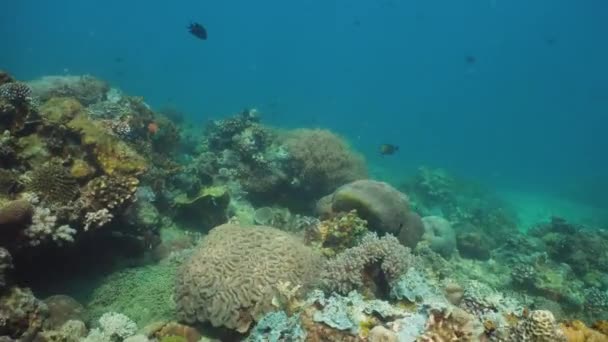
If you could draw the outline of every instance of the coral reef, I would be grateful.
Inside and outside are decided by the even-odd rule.
[[[30,181],[28,185],[28,190],[38,195],[40,199],[49,203],[59,205],[68,203],[76,197],[79,192],[78,184],[67,169],[57,162],[49,162],[34,169],[30,177]]]
[[[428,216],[422,218],[425,230],[422,239],[428,243],[431,249],[444,257],[450,257],[454,252],[456,248],[456,234],[448,221],[441,217],[435,216]]]
[[[284,144],[290,157],[291,168],[294,172],[295,176],[292,182],[297,182],[300,188],[321,196],[330,193],[343,184],[357,180],[367,178],[366,166],[362,157],[352,152],[344,140],[337,135],[327,130],[317,129],[300,129],[288,133],[284,139]]]
[[[6,337],[22,341],[32,340],[42,328],[44,321],[48,314],[48,308],[44,303],[35,298],[30,290],[17,287],[12,287],[0,296],[0,337]]]
[[[344,294],[357,290],[369,295],[374,295],[380,298],[387,298],[391,285],[399,279],[414,262],[414,258],[410,253],[409,249],[401,245],[395,237],[387,234],[381,238],[371,233],[363,237],[360,244],[344,251],[328,262],[322,274],[324,286],[329,290]]]
[[[179,316],[186,322],[209,322],[214,326],[222,326],[243,332],[248,330],[253,321],[257,321],[270,309],[274,285],[281,281],[288,281],[293,284],[308,285],[319,268],[319,258],[308,248],[293,237],[274,228],[259,226],[242,226],[227,224],[212,229],[190,259],[179,272],[175,295]]]
[[[329,257],[341,252],[348,248],[353,247],[359,243],[361,239],[368,231],[366,221],[359,218],[355,209],[347,213],[339,213],[332,218],[321,221],[314,225],[310,225],[305,232],[307,244],[311,245],[321,250],[322,254]]]
[[[370,180],[360,180],[342,186],[330,195],[330,199],[321,199],[318,208],[330,212],[321,212],[320,215],[327,215],[333,212],[347,212],[351,210],[357,210],[358,215],[366,220],[370,229],[381,234],[389,233],[399,237],[401,243],[409,247],[415,247],[422,237],[424,229],[418,218],[409,214],[409,205],[407,196],[386,183]]]

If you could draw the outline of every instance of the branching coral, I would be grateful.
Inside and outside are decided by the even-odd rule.
[[[32,92],[30,88],[27,84],[19,82],[13,82],[11,83],[6,83],[0,86],[0,97],[10,102],[15,103],[22,103],[27,101],[31,98]]]
[[[36,207],[32,219],[32,223],[28,228],[24,230],[24,235],[28,238],[28,243],[32,246],[37,246],[50,239],[59,244],[66,242],[73,242],[76,230],[67,225],[57,225],[57,217],[51,214],[50,208]]]
[[[362,238],[361,243],[357,246],[344,251],[328,262],[322,276],[325,287],[329,290],[344,294],[353,290],[357,290],[383,297],[387,297],[391,285],[403,275],[414,262],[414,257],[410,254],[410,250],[402,245],[394,236],[386,235],[380,238],[370,233]]]
[[[272,301],[275,285],[280,281],[296,284],[309,285],[317,270],[320,260],[312,251],[287,233],[269,227],[251,226],[240,226],[227,224],[215,228],[208,234],[190,260],[184,266],[179,275],[175,296],[180,317],[187,322],[209,322],[215,326],[222,326],[242,332],[247,331],[252,322],[259,319],[272,308]]]
[[[368,177],[364,159],[352,151],[346,142],[339,136],[327,130],[317,129],[300,129],[292,132],[287,135],[284,143],[289,154],[293,173],[302,188],[311,191],[317,195],[324,195],[331,192],[343,184]]]
[[[139,182],[137,178],[119,175],[111,176],[103,175],[92,180],[86,185],[83,195],[87,203],[87,207],[94,209],[96,211],[106,209],[112,212],[117,211],[123,208],[134,200]]]

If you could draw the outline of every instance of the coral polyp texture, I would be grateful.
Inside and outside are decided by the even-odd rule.
[[[344,139],[328,130],[318,129],[299,129],[287,134],[284,144],[290,157],[291,166],[295,171],[295,181],[299,182],[302,188],[323,195],[331,192],[341,185],[355,180],[367,178],[367,171],[363,157],[353,152]]]
[[[266,313],[273,310],[272,300],[276,285],[280,282],[288,282],[305,286],[310,285],[319,269],[320,259],[314,252],[292,236],[274,228],[259,226],[242,226],[227,224],[212,229],[191,257],[179,272],[175,295],[179,316],[188,323],[208,322],[215,326],[223,326],[241,332],[247,331],[253,322],[257,321]]]

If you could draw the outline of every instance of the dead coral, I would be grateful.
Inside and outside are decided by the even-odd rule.
[[[454,311],[435,311],[430,314],[427,322],[425,331],[422,336],[417,338],[416,342],[438,342],[442,341],[465,342],[477,341],[480,334],[475,332],[474,322],[476,318],[459,309],[454,309]]]
[[[57,161],[52,161],[44,164],[34,170],[31,176],[31,179],[28,185],[29,190],[36,193],[43,200],[53,204],[64,204],[69,202],[75,198],[79,192],[79,188],[75,178],[71,176],[70,172]]]
[[[259,226],[241,226],[226,224],[215,228],[207,235],[198,249],[185,265],[178,276],[178,283],[176,287],[175,298],[181,319],[188,323],[209,322],[214,326],[223,326],[241,332],[247,331],[252,323],[274,308],[272,304],[275,285],[281,282],[308,285],[316,273],[320,260],[312,251],[290,235],[274,228]]]

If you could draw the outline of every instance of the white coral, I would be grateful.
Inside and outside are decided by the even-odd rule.
[[[108,223],[113,219],[113,215],[109,211],[108,209],[104,208],[94,212],[90,212],[86,213],[85,218],[85,222],[84,231],[88,231],[92,227],[98,228]]]
[[[135,335],[137,331],[137,325],[128,317],[126,315],[114,312],[110,312],[103,314],[99,320],[100,327],[103,332],[103,334],[112,338],[117,338],[124,339],[131,336]]]
[[[28,228],[24,230],[24,233],[28,238],[30,246],[37,246],[46,240],[51,239],[58,244],[62,244],[64,242],[73,242],[76,230],[67,225],[57,226],[57,217],[51,214],[50,209],[42,207],[35,207],[32,218],[32,222]]]

